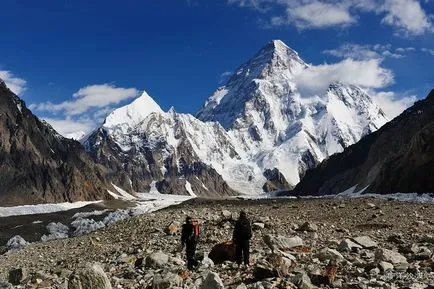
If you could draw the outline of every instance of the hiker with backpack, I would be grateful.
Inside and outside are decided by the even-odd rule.
[[[198,261],[195,258],[195,253],[197,244],[199,240],[199,226],[197,220],[193,220],[190,216],[186,216],[186,223],[182,227],[181,242],[182,248],[186,245],[187,268],[191,270],[198,265]]]
[[[252,236],[252,231],[250,221],[248,220],[246,212],[242,211],[241,210],[239,218],[236,222],[235,227],[233,233],[233,241],[236,247],[236,258],[238,266],[241,266],[243,260],[245,266],[248,267],[249,265],[249,260],[250,240]]]

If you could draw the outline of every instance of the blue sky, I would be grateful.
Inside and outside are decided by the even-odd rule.
[[[144,89],[166,110],[173,106],[180,112],[195,113],[217,87],[223,84],[228,75],[272,39],[280,39],[297,51],[306,62],[316,66],[326,65],[327,68],[352,59],[361,63],[376,62],[373,66],[367,66],[365,74],[374,79],[379,70],[386,71],[391,78],[379,84],[369,80],[365,86],[385,105],[396,111],[408,105],[416,98],[424,97],[434,86],[434,0],[291,0],[231,0],[93,1],[49,0],[31,1],[3,0],[0,12],[0,24],[3,42],[0,46],[0,75],[15,92],[20,95],[38,116],[45,118],[64,135],[79,129],[87,131],[96,125],[113,109],[129,102]]]

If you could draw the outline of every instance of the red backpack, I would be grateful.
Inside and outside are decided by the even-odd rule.
[[[197,219],[193,219],[192,221],[193,229],[193,235],[196,240],[200,239],[199,238],[200,233],[198,220]]]

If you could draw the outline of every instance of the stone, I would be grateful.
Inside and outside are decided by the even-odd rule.
[[[155,274],[154,277],[152,284],[152,288],[155,289],[167,289],[175,287],[181,287],[183,282],[183,278],[177,274],[176,274],[169,272],[163,275],[157,274]]]
[[[154,252],[146,257],[145,262],[146,269],[147,268],[151,268],[155,269],[162,268],[167,264],[169,260],[169,256],[162,252]]]
[[[377,248],[378,246],[379,245],[368,236],[358,236],[360,237],[353,238],[354,242],[358,243],[360,245],[364,248],[370,249],[373,248]]]
[[[227,210],[222,210],[221,215],[224,220],[231,220],[232,218],[232,212],[231,212]]]
[[[300,231],[313,232],[314,232],[318,231],[318,226],[315,224],[308,222],[306,222],[300,226],[298,230]]]
[[[175,220],[168,225],[164,231],[167,235],[176,235],[180,230],[181,224]]]
[[[309,277],[306,273],[301,273],[291,278],[291,282],[295,285],[300,289],[314,289],[318,288],[317,286],[313,285]]]
[[[13,269],[9,271],[9,282],[13,285],[18,285],[22,283],[28,276],[27,275],[27,270],[22,268],[16,268],[18,269]]]
[[[380,261],[378,264],[379,267],[383,273],[387,271],[388,270],[393,270],[394,268],[393,264],[389,263],[390,262]]]
[[[292,266],[292,262],[290,259],[283,257],[281,254],[273,253],[266,257],[267,262],[277,271],[277,275],[282,278],[287,276],[289,273],[290,267]]]
[[[208,256],[214,263],[215,264],[221,264],[226,261],[236,262],[236,250],[235,245],[232,241],[228,241],[228,242],[221,243],[214,246]]]
[[[383,261],[391,263],[395,265],[396,264],[403,263],[407,263],[407,259],[404,256],[397,252],[391,250],[385,249],[383,249],[379,248],[381,249],[377,249],[375,253],[375,259],[378,261]]]
[[[274,268],[269,263],[264,261],[259,261],[261,262],[256,263],[253,269],[253,273],[252,273],[255,280],[263,280],[268,278],[272,278],[279,277],[279,275],[278,271]]]
[[[26,242],[21,236],[17,235],[8,240],[6,247],[9,250],[16,250],[23,249],[27,244],[28,246],[28,242]]]
[[[261,230],[265,228],[265,224],[263,223],[256,222],[252,224],[252,229],[255,230]]]
[[[209,272],[207,276],[203,282],[200,286],[199,289],[224,289],[224,285],[218,274],[214,272]]]
[[[322,248],[316,255],[317,258],[322,261],[329,260],[342,260],[346,259],[342,256],[342,254],[335,250],[330,248]]]
[[[0,281],[0,289],[13,289],[12,283],[11,285],[9,282],[8,282],[1,280]]]
[[[68,281],[68,289],[112,289],[109,279],[100,265],[95,263],[88,263],[82,270],[73,273],[70,277]]]
[[[349,239],[343,239],[339,245],[338,244],[337,250],[340,252],[352,252],[358,249],[362,249],[362,246],[354,242]]]
[[[235,288],[237,289],[247,289],[247,286],[243,283],[242,283]]]
[[[286,250],[303,245],[303,241],[300,237],[296,236],[294,237],[286,237],[278,235],[272,235],[268,234],[263,237],[264,243],[272,250]]]

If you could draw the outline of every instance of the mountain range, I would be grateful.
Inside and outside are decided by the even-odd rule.
[[[0,180],[3,185],[0,189],[0,204],[72,201],[111,198],[106,190],[118,186],[130,192],[157,192],[169,194],[186,194],[194,196],[229,196],[241,194],[252,194],[280,190],[301,194],[312,193],[316,194],[335,193],[355,185],[359,187],[371,185],[372,189],[387,192],[401,191],[398,183],[381,186],[387,175],[391,181],[417,158],[419,152],[426,152],[428,156],[417,160],[422,164],[432,154],[432,138],[421,137],[432,134],[432,128],[421,130],[422,121],[429,122],[430,116],[420,112],[420,118],[409,118],[404,116],[420,110],[411,108],[391,122],[369,94],[363,88],[338,81],[331,82],[324,91],[308,93],[298,84],[298,78],[311,67],[301,59],[297,53],[281,41],[275,40],[270,42],[236,70],[224,86],[217,89],[195,115],[176,112],[173,108],[166,112],[145,92],[131,103],[110,113],[101,125],[80,143],[64,138],[30,112],[22,101],[1,83],[0,88],[0,159]],[[397,169],[392,165],[371,166],[377,161],[385,165],[385,158],[394,158],[382,148],[373,159],[368,153],[383,135],[386,143],[394,140],[394,135],[400,139],[393,144],[392,152],[399,154],[402,145],[407,147],[406,158]],[[413,130],[408,131],[402,129],[407,121],[414,121]],[[411,146],[408,141],[416,134],[420,135]],[[395,123],[401,123],[398,129],[390,129]],[[347,158],[356,147],[359,152]],[[433,99],[431,94],[424,103]]]

